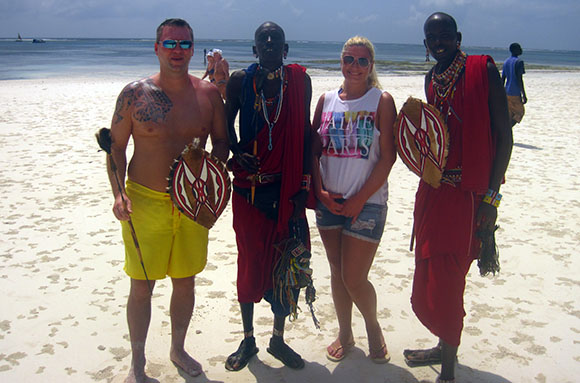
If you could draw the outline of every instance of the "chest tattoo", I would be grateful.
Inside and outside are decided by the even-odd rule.
[[[151,82],[147,82],[136,91],[135,100],[135,110],[134,115],[136,120],[140,122],[150,122],[158,123],[165,122],[167,115],[173,106],[173,104],[167,95],[159,88]]]

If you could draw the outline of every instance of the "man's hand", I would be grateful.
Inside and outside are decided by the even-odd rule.
[[[294,207],[293,213],[291,218],[295,220],[301,217],[302,212],[305,210],[308,196],[308,192],[305,190],[300,190],[294,195],[289,199],[293,203]]]
[[[234,154],[234,158],[239,165],[246,171],[251,174],[257,174],[259,170],[260,166],[260,162],[258,157],[248,153],[243,152],[236,154]]]
[[[481,202],[477,214],[476,223],[476,227],[478,231],[487,231],[485,230],[493,231],[497,218],[497,208],[485,202]]]
[[[128,221],[132,212],[132,203],[125,193],[123,195],[119,193],[115,198],[114,206],[112,210],[116,218],[121,221]]]

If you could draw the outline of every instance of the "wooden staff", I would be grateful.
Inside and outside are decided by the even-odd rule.
[[[118,177],[116,165],[111,152],[111,148],[112,142],[110,129],[105,128],[101,128],[97,134],[96,132],[96,138],[100,148],[107,153],[107,157],[111,166],[111,171],[114,173],[117,186],[119,192],[125,209],[127,208],[126,200],[124,198],[120,181]],[[131,235],[140,260],[140,261],[151,296],[154,292],[147,274],[139,244],[136,234],[134,226],[130,217],[128,221],[131,231]]]

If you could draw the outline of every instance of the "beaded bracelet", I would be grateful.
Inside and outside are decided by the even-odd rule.
[[[301,186],[301,190],[309,191],[310,190],[311,182],[311,175],[309,174],[304,174],[302,177]]]
[[[499,207],[502,196],[501,194],[489,188],[486,194],[483,198],[483,202],[484,202],[493,206],[497,208]]]

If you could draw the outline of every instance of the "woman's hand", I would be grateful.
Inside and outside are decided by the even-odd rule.
[[[317,195],[318,200],[332,213],[336,215],[342,215],[343,205],[339,202],[337,202],[338,199],[342,199],[343,197],[341,194],[329,192],[325,190],[321,190]]]

